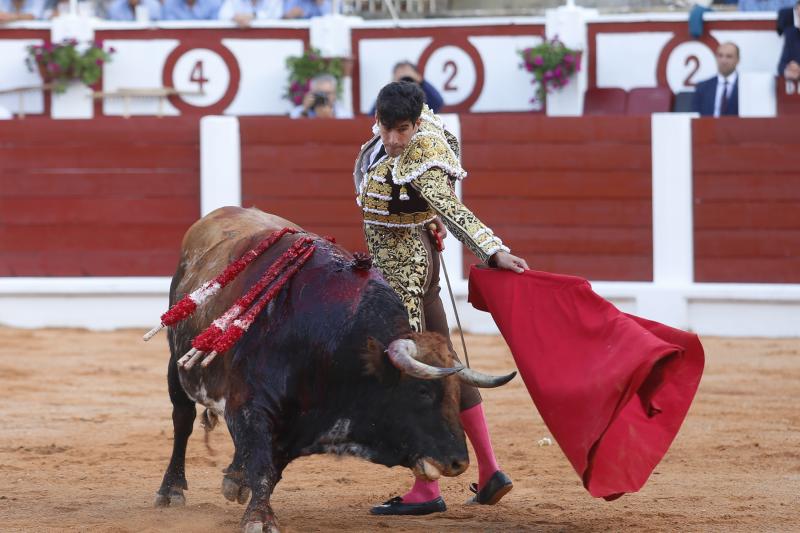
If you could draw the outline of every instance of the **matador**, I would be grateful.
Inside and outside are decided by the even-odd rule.
[[[509,248],[459,200],[455,193],[454,183],[467,175],[460,163],[458,141],[444,127],[440,118],[424,105],[424,95],[418,85],[406,82],[392,82],[380,91],[376,106],[376,121],[372,138],[361,147],[354,170],[357,201],[362,213],[366,242],[375,264],[405,305],[413,331],[436,331],[446,338],[454,356],[444,309],[439,294],[439,256],[436,250],[435,235],[428,229],[433,222],[440,237],[448,230],[471,250],[481,261],[493,266],[521,273],[529,267],[524,260],[511,254]],[[473,386],[461,385],[460,420],[478,458],[478,483],[469,487],[476,494],[469,502],[493,505],[512,489],[512,481],[499,467],[493,451],[479,393]],[[372,508],[372,514],[427,514],[447,510],[437,482],[418,478],[410,492]]]

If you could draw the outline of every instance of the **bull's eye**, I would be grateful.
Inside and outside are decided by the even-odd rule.
[[[419,383],[417,390],[418,403],[424,405],[429,405],[433,404],[435,397],[435,392],[431,386],[427,383]]]

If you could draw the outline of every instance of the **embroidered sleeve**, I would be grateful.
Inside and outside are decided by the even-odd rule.
[[[470,249],[481,261],[486,262],[492,255],[498,251],[510,252],[509,248],[504,245],[499,237],[495,236],[491,229],[486,226],[459,200],[449,182],[447,173],[437,167],[428,170],[411,182],[411,186],[415,188],[435,212],[439,215],[450,232]]]

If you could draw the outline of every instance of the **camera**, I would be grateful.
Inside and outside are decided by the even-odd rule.
[[[328,96],[324,93],[318,92],[313,93],[314,99],[311,108],[312,109],[322,105],[328,105],[329,101]]]

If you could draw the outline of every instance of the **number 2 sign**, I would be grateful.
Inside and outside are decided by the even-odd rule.
[[[668,85],[674,93],[693,90],[696,84],[713,76],[717,73],[717,68],[714,50],[716,46],[716,42],[695,41],[695,40],[679,42],[674,40],[663,49],[659,66],[659,85]]]
[[[477,99],[483,87],[483,78],[484,74],[483,65],[479,53],[468,41],[464,40],[456,43],[434,41],[425,49],[419,59],[418,66],[425,80],[432,84],[441,94],[447,111],[467,111]]]

